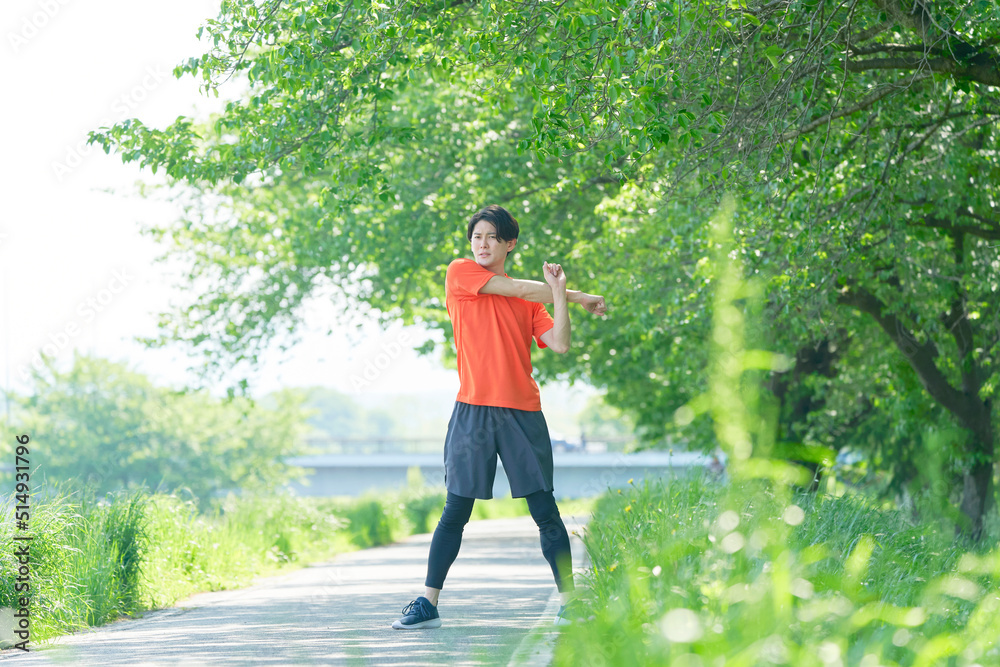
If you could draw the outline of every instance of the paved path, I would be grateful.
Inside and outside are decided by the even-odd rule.
[[[430,535],[417,535],[397,544],[344,554],[328,562],[284,575],[262,579],[247,589],[197,594],[168,609],[148,613],[144,617],[62,637],[45,646],[34,646],[30,653],[10,649],[0,653],[0,663],[15,665],[381,665],[476,665],[547,664],[546,649],[555,640],[551,622],[558,603],[551,571],[540,550],[538,531],[530,517],[469,522],[466,528],[461,551],[450,571],[438,605],[444,625],[436,630],[395,631],[389,627],[409,601],[422,593]],[[586,564],[581,541],[571,534],[576,569]],[[569,531],[581,530],[588,517],[563,517]]]

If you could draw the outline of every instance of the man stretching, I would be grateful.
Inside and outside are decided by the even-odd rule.
[[[437,628],[442,624],[436,605],[448,571],[458,554],[465,524],[469,521],[475,499],[491,499],[498,454],[510,483],[512,497],[526,497],[530,514],[539,528],[542,553],[550,566],[563,602],[554,623],[567,624],[579,615],[569,597],[574,589],[569,539],[553,496],[553,460],[548,428],[541,410],[539,389],[531,375],[531,343],[533,336],[539,348],[564,353],[569,350],[571,330],[567,302],[581,303],[592,314],[603,315],[606,309],[603,297],[566,289],[566,277],[559,264],[543,263],[544,282],[512,279],[504,272],[505,258],[516,245],[520,226],[507,210],[494,204],[476,213],[468,223],[467,235],[474,259],[463,258],[452,261],[446,273],[446,307],[452,322],[457,353],[460,388],[448,427],[444,450],[446,503],[430,545],[424,596],[418,597],[403,609],[404,616],[391,625],[397,629]],[[554,303],[554,321],[544,307],[543,303]]]

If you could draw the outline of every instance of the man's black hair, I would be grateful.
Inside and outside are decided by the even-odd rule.
[[[517,239],[519,232],[519,226],[515,218],[505,209],[498,205],[490,205],[473,215],[468,225],[467,238],[471,244],[473,231],[477,223],[484,220],[493,224],[499,241],[507,241]]]

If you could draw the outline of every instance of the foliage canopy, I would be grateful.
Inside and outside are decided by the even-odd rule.
[[[707,221],[723,190],[736,193],[735,244],[750,273],[765,280],[773,345],[797,359],[792,373],[774,383],[789,440],[840,447],[857,432],[873,444],[871,461],[907,482],[924,452],[921,431],[930,421],[958,428],[948,446],[949,473],[975,531],[992,493],[997,372],[1000,217],[997,213],[1000,9],[997,3],[893,0],[466,2],[330,2],[233,0],[201,29],[209,48],[177,67],[176,76],[194,75],[214,93],[234,75],[245,81],[248,93],[206,124],[182,117],[162,130],[131,119],[92,133],[92,141],[186,185],[193,194],[189,215],[168,230],[176,252],[190,257],[193,274],[211,275],[217,288],[163,321],[163,337],[151,344],[180,339],[203,351],[211,369],[224,360],[250,359],[282,327],[294,328],[298,306],[322,285],[361,285],[351,297],[378,309],[385,321],[423,322],[452,336],[443,307],[443,269],[464,248],[463,220],[486,203],[505,204],[525,223],[509,272],[528,274],[544,260],[558,257],[575,287],[607,296],[608,317],[574,322],[580,344],[566,356],[538,359],[543,379],[562,374],[608,388],[608,401],[631,412],[651,443],[672,427],[673,410],[703,390],[712,272]]]

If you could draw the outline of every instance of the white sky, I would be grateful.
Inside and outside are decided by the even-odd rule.
[[[147,350],[132,338],[156,335],[156,316],[173,302],[190,303],[161,264],[152,264],[160,248],[139,233],[139,224],[167,223],[180,215],[171,204],[133,196],[133,182],[158,178],[84,143],[88,130],[136,116],[149,126],[163,128],[179,115],[202,116],[221,107],[223,100],[201,96],[194,78],[175,79],[171,72],[177,64],[204,51],[194,36],[200,24],[217,15],[218,0],[145,3],[121,0],[8,0],[0,12],[0,68],[7,81],[2,116],[5,129],[0,174],[5,206],[0,222],[0,339],[0,383],[15,391],[24,391],[25,370],[45,344],[66,369],[76,349],[127,363],[162,383],[181,385],[188,380],[185,369],[194,362],[180,350]],[[333,304],[315,303],[307,312],[301,343],[283,355],[269,354],[251,386],[256,396],[284,386],[324,385],[352,394],[458,390],[458,374],[404,348],[371,383],[359,389],[351,382],[392,343],[407,335],[411,347],[427,339],[423,329],[380,331],[372,323],[361,331],[366,342],[353,348],[358,332],[337,324]]]

